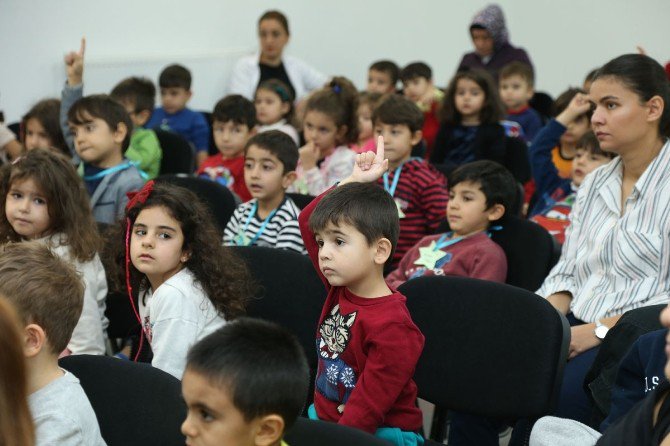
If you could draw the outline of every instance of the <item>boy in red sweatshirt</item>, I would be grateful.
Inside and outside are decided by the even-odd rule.
[[[383,138],[379,137],[377,153],[369,152],[358,154],[352,175],[317,198],[300,213],[299,222],[306,249],[329,292],[321,314],[317,336],[318,365],[314,404],[309,411],[310,417],[338,423],[361,429],[399,445],[421,445],[424,439],[418,434],[422,423],[422,415],[416,404],[417,388],[412,378],[425,338],[413,322],[405,305],[406,298],[386,285],[383,275],[384,264],[390,260],[398,238],[399,228],[397,207],[391,196],[373,183],[388,169],[388,161],[384,157]]]

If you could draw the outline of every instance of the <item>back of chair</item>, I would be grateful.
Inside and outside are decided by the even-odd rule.
[[[555,263],[556,259],[554,255],[555,249],[554,240],[544,228],[530,221],[513,216],[508,216],[501,223],[502,229],[492,231],[491,239],[502,247],[506,255],[508,267],[506,283],[515,286],[531,291],[537,291]]]
[[[109,446],[128,446],[154,444],[167,446],[184,444],[185,439],[180,431],[180,427],[186,416],[186,409],[182,398],[180,381],[168,374],[147,364],[141,364],[103,356],[75,355],[62,358],[59,362],[60,366],[74,374],[79,380],[97,416],[102,436]]]
[[[162,150],[162,157],[160,170],[160,174],[175,174],[180,173],[191,174],[195,169],[195,155],[194,150],[190,143],[183,137],[176,133],[159,129],[154,129]]]
[[[362,431],[333,423],[311,420],[304,418],[298,418],[290,430],[286,433],[285,438],[286,442],[292,446],[340,446],[344,445],[349,446],[387,446],[392,445],[388,441],[382,440]]]
[[[224,186],[216,182],[201,178],[172,175],[162,175],[156,180],[160,182],[167,182],[190,190],[196,194],[209,209],[216,221],[217,226],[223,232],[228,222],[232,216],[237,206],[235,199],[231,191]]]
[[[304,209],[307,205],[313,201],[315,197],[311,195],[296,193],[287,193],[286,195],[294,202],[299,209]]]
[[[554,101],[552,97],[548,94],[544,92],[535,92],[534,96],[530,99],[530,106],[538,112],[546,123],[553,114],[553,105]]]
[[[415,377],[420,397],[440,407],[464,412],[505,419],[535,418],[551,413],[555,403],[568,350],[570,330],[566,319],[544,299],[530,292],[503,284],[464,278],[431,276],[410,280],[399,288],[407,297],[407,305],[413,319],[426,338],[424,350],[417,366]]]
[[[210,156],[215,155],[219,153],[217,148],[215,144],[213,133],[213,116],[211,112],[203,111],[199,111],[205,118],[209,126],[209,146],[208,153]]]
[[[505,137],[505,156],[504,165],[512,174],[519,183],[525,183],[531,179],[531,170],[527,144],[522,139],[515,137]]]

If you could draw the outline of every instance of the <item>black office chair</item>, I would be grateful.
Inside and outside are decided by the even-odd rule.
[[[159,129],[154,129],[162,150],[162,156],[161,165],[159,173],[162,175],[167,174],[191,174],[195,169],[195,152],[193,146],[184,138],[180,135],[176,133]]]
[[[285,437],[286,442],[292,446],[340,446],[344,445],[351,446],[390,446],[392,443],[386,441],[375,437],[363,431],[329,422],[311,420],[304,418],[298,418],[296,422],[286,434]]]
[[[146,364],[140,364],[109,357],[88,355],[73,355],[59,359],[59,365],[74,374],[79,380],[96,414],[103,439],[110,446],[137,446],[150,444],[184,446],[185,439],[180,431],[180,427],[186,416],[186,408],[181,395],[181,382],[167,373]]]
[[[18,140],[20,140],[21,136],[21,123],[19,122],[15,122],[7,125],[8,128],[13,132],[17,139]]]
[[[210,156],[218,154],[219,152],[215,144],[213,133],[213,117],[211,112],[203,111],[199,111],[205,118],[209,126],[210,133],[209,134],[209,144],[208,153]]]
[[[554,101],[552,97],[548,94],[544,92],[536,92],[529,102],[529,105],[539,113],[545,123],[548,121],[553,114],[553,107]]]
[[[570,340],[570,330],[567,320],[543,298],[522,289],[503,284],[460,277],[429,276],[410,280],[398,288],[407,298],[407,306],[415,323],[425,336],[425,346],[417,366],[414,378],[417,384],[419,397],[435,404],[438,415],[446,409],[513,421],[523,419],[533,420],[552,413],[559,391]],[[445,435],[440,421],[434,427],[431,438],[439,441]]]
[[[189,189],[197,195],[200,199],[209,209],[216,221],[217,227],[223,232],[228,222],[232,216],[237,206],[234,195],[229,189],[214,181],[190,176],[176,175],[162,175],[157,178],[156,182],[165,182]]]
[[[504,165],[512,174],[517,181],[518,182],[523,184],[527,182],[531,179],[531,170],[527,144],[522,139],[514,137],[505,137],[505,152]]]
[[[314,200],[315,196],[305,194],[295,193],[288,193],[285,195],[292,199],[298,208],[302,210],[312,201]]]

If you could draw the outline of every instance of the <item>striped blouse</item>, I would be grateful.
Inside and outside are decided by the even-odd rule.
[[[620,315],[629,310],[645,306],[668,303],[670,284],[670,142],[666,141],[659,154],[650,164],[635,184],[624,205],[625,212],[622,216],[621,198],[623,167],[621,159],[617,158],[588,175],[579,189],[570,217],[571,223],[566,232],[566,241],[560,261],[552,270],[537,293],[545,297],[557,292],[566,291],[572,294],[570,309],[577,318],[587,322],[594,322],[602,318]]]
[[[274,215],[268,222],[265,228],[253,245],[291,250],[301,253],[306,254],[298,223],[299,209],[289,197],[285,197]],[[229,246],[236,245],[236,238],[242,233],[251,242],[257,235],[263,223],[263,219],[259,219],[257,213],[249,219],[249,215],[257,201],[253,199],[238,206],[225,228],[223,240],[224,244]]]

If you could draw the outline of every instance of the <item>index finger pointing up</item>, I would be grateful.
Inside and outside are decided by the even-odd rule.
[[[384,140],[382,135],[379,135],[377,141],[376,155],[376,159],[380,162],[383,162],[384,158]]]

